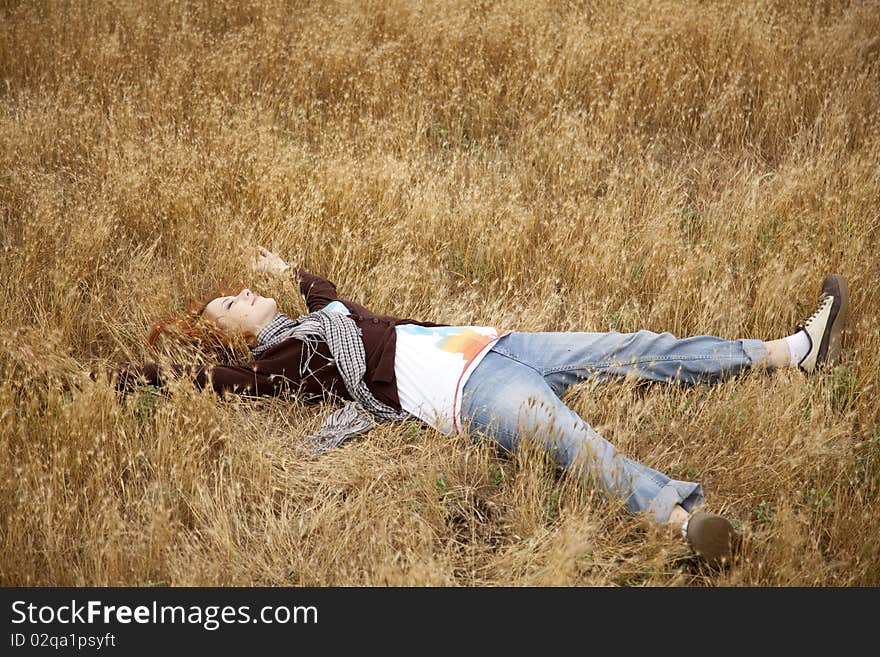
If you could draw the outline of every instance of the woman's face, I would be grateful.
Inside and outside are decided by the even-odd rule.
[[[202,314],[204,318],[215,323],[222,329],[229,332],[251,332],[256,336],[274,317],[278,313],[276,301],[271,298],[262,297],[245,288],[236,296],[228,296],[215,298],[207,304]]]

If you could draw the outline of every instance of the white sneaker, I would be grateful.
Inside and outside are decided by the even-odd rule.
[[[841,275],[831,274],[824,278],[817,308],[805,322],[797,325],[796,330],[804,330],[810,341],[810,347],[807,353],[798,363],[798,367],[809,374],[818,367],[832,366],[839,362],[843,332],[847,323],[849,307],[849,295],[846,280]]]

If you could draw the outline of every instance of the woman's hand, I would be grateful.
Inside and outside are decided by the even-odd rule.
[[[261,246],[258,246],[258,255],[252,266],[253,271],[263,272],[275,275],[279,275],[288,271],[290,267],[283,259]]]

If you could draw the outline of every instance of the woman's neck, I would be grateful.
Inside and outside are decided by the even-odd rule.
[[[259,350],[264,347],[273,343],[277,337],[287,331],[294,321],[279,311],[259,332],[256,337],[257,341],[257,345],[252,350],[256,349]]]

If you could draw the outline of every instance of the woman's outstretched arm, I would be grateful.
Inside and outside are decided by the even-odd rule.
[[[290,388],[290,381],[283,375],[263,372],[257,361],[239,366],[224,365],[206,366],[175,364],[167,366],[161,366],[155,363],[147,363],[140,365],[128,365],[118,368],[111,368],[106,371],[107,380],[122,392],[129,392],[140,386],[150,385],[163,388],[170,380],[181,378],[190,379],[197,388],[211,387],[219,394],[226,392],[237,394],[260,396],[275,396]],[[89,374],[93,380],[98,380],[98,372]]]

